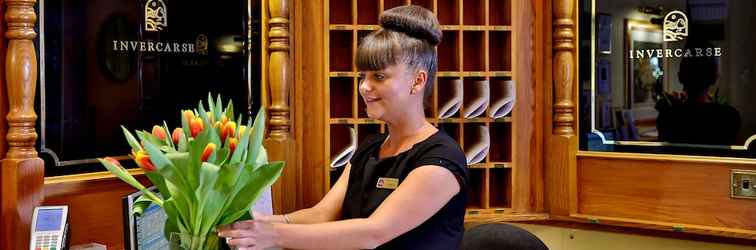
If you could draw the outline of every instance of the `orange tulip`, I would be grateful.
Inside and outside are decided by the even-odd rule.
[[[141,150],[135,153],[132,152],[132,156],[133,156],[135,161],[139,167],[140,167],[146,171],[149,172],[155,171],[156,169],[154,165],[145,151]]]
[[[232,137],[227,140],[229,140],[228,143],[230,150],[230,151],[232,154],[235,150],[238,143],[238,140],[235,138]]]
[[[204,128],[204,124],[201,118],[198,118],[196,117],[192,119],[189,124],[192,136],[192,137],[196,137]]]
[[[236,123],[232,121],[230,122],[226,122],[221,129],[221,138],[225,143],[225,139],[230,136],[234,136],[236,127]]]
[[[195,117],[193,111],[189,110],[184,110],[183,113],[184,118],[187,122],[188,123],[192,121]]]
[[[152,135],[153,135],[164,141],[166,138],[166,132],[164,128],[156,125],[152,127]]]
[[[208,143],[202,153],[201,157],[201,161],[205,162],[205,160],[206,162],[215,150],[217,146],[213,143]]]
[[[181,137],[184,136],[184,133],[182,128],[176,128],[172,133],[172,139],[174,143],[174,145],[178,145]]]
[[[102,158],[105,160],[109,162],[110,162],[116,166],[123,168],[122,167],[119,161],[111,157],[104,157],[106,158]]]

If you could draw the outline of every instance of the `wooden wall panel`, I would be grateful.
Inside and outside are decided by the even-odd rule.
[[[543,145],[537,142],[542,141],[542,132],[537,125],[543,122],[542,116],[543,108],[542,95],[543,89],[542,82],[536,81],[535,68],[541,68],[535,62],[543,55],[539,53],[513,53],[513,78],[516,87],[517,101],[513,112],[513,142],[512,153],[515,167],[513,171],[513,210],[523,213],[543,211],[543,173],[542,169]],[[535,30],[536,10],[543,6],[536,7],[533,5],[542,5],[541,1],[519,0],[512,1],[513,37],[512,51],[518,52],[531,50],[534,46],[534,33],[541,30]]]
[[[712,227],[719,227],[724,231],[732,229],[756,230],[756,200],[738,199],[730,199],[730,169],[745,169],[756,170],[756,164],[743,160],[698,161],[693,157],[685,157],[689,160],[675,160],[668,156],[663,159],[642,156],[622,158],[616,157],[579,156],[577,175],[578,205],[578,214],[588,216],[602,216],[663,223],[697,225]]]
[[[326,117],[328,105],[324,89],[327,85],[328,78],[326,66],[328,61],[328,44],[326,40],[327,33],[325,4],[323,0],[299,1],[295,6],[293,26],[294,60],[299,63],[293,65],[294,77],[294,106],[296,138],[299,138],[297,145],[297,153],[301,167],[301,190],[300,194],[302,201],[298,208],[308,208],[314,206],[325,194],[329,188],[326,176],[329,172],[327,160],[323,157],[326,153],[326,147],[314,145],[326,145],[328,125]]]

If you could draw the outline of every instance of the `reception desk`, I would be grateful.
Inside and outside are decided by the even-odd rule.
[[[105,245],[110,249],[121,249],[124,245],[124,221],[123,198],[137,190],[125,183],[108,172],[103,172],[60,177],[46,178],[44,187],[45,199],[42,205],[69,205],[69,220],[71,236],[70,245],[97,243]],[[146,185],[151,185],[146,177],[134,171],[139,181]]]
[[[49,24],[45,30],[48,43],[56,37],[73,47],[34,47],[40,22],[66,16],[39,16],[38,0],[6,0],[0,11],[6,19],[0,59],[7,65],[0,68],[0,118],[0,152],[2,156],[0,249],[25,249],[33,207],[41,205],[69,205],[72,244],[97,242],[119,250],[124,243],[122,198],[135,190],[99,167],[86,169],[71,167],[82,154],[90,159],[129,151],[120,133],[98,129],[129,123],[129,129],[149,129],[139,119],[170,120],[176,107],[157,101],[197,99],[193,96],[179,96],[173,89],[199,87],[203,99],[209,90],[223,89],[252,104],[266,107],[265,145],[271,160],[283,160],[288,164],[273,190],[273,204],[279,214],[315,205],[329,189],[329,159],[350,142],[350,127],[357,131],[357,139],[368,133],[384,131],[385,124],[365,117],[357,90],[359,74],[352,66],[351,55],[360,38],[376,28],[379,11],[400,4],[418,4],[429,8],[441,18],[446,42],[439,49],[444,69],[437,75],[439,84],[462,84],[461,89],[473,93],[472,83],[489,81],[512,82],[516,100],[511,115],[498,119],[453,117],[449,119],[438,118],[439,97],[450,96],[450,86],[436,90],[430,120],[459,139],[474,142],[480,126],[489,128],[491,154],[472,167],[473,178],[466,218],[469,224],[521,221],[540,224],[687,239],[755,244],[754,200],[731,197],[731,170],[756,171],[752,150],[730,155],[676,153],[664,151],[606,152],[629,145],[605,144],[607,138],[634,138],[628,124],[613,121],[636,111],[648,115],[634,120],[639,139],[654,138],[651,91],[642,84],[625,86],[625,80],[642,78],[626,67],[623,56],[633,52],[624,46],[624,36],[659,31],[637,23],[628,27],[620,14],[608,17],[615,33],[613,46],[597,45],[593,61],[581,55],[591,50],[591,42],[580,35],[595,16],[577,0],[319,0],[305,1],[275,0],[247,1],[245,6],[233,9],[248,17],[236,27],[242,34],[208,36],[231,47],[209,46],[211,53],[163,57],[130,51],[118,41],[115,52],[133,56],[134,65],[110,52],[82,51],[86,44],[99,44],[98,35],[112,48],[112,40],[157,39],[161,36],[118,37],[119,26],[142,28],[143,16],[110,19],[93,7],[88,9],[94,20],[102,21],[102,32],[92,23],[89,31],[55,33]],[[599,82],[595,101],[590,101],[592,66],[607,70],[616,82]],[[202,65],[219,66],[206,71],[224,75],[231,84],[213,85],[212,79],[200,79]],[[669,10],[632,8],[654,23]],[[750,0],[734,1],[738,15],[750,17],[753,6]],[[56,114],[73,123],[62,127],[75,132],[54,134]],[[165,32],[196,31],[170,21]],[[204,41],[197,33],[179,39],[195,45]],[[64,149],[75,153],[56,160],[49,152]],[[734,88],[728,85],[741,107],[750,107]],[[660,80],[661,87],[678,88],[672,78]],[[603,142],[590,128],[592,118],[598,131],[606,131]],[[650,93],[626,92],[615,94],[607,89],[628,90],[633,87]],[[105,2],[78,1],[78,6],[103,6]],[[141,12],[141,5],[122,8],[132,14]],[[753,66],[745,61],[732,59],[730,65]],[[644,45],[642,36],[632,41],[640,51]],[[121,9],[106,5],[109,14],[117,14]],[[596,13],[596,20],[607,21],[606,13]],[[74,77],[73,72],[89,72],[95,75]],[[259,42],[237,42],[258,35]],[[80,52],[87,55],[76,61],[70,56]],[[49,110],[42,112],[40,100],[45,100]],[[241,100],[239,110],[253,109]],[[733,54],[732,50],[722,50],[722,57]],[[595,105],[595,117],[590,117],[591,105]],[[138,181],[149,182],[136,171]],[[664,75],[671,76],[677,73],[668,69]],[[86,33],[90,36],[62,39]],[[55,114],[50,107],[63,107]],[[203,31],[218,31],[209,25]],[[618,59],[612,64],[600,59]],[[83,92],[60,99],[74,91]],[[50,0],[47,11],[54,9]],[[86,126],[75,123],[87,120]]]

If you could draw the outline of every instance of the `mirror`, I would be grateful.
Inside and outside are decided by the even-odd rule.
[[[129,148],[119,126],[150,131],[153,125],[166,123],[171,128],[180,126],[179,109],[196,107],[198,100],[207,98],[209,92],[233,99],[236,112],[255,112],[259,109],[260,63],[260,10],[258,1],[229,1],[214,3],[196,0],[138,0],[134,1],[104,0],[92,1],[84,0],[44,1],[38,3],[39,20],[38,53],[40,59],[39,92],[37,103],[39,122],[37,147],[46,164],[46,176],[105,170],[94,158],[108,156],[128,159]]]
[[[591,65],[580,69],[580,138],[582,150],[602,151],[663,153],[745,157],[756,158],[756,106],[752,101],[756,94],[756,46],[756,33],[752,32],[756,22],[751,16],[756,9],[756,2],[747,0],[661,0],[652,2],[639,0],[595,0],[581,2],[580,65]]]

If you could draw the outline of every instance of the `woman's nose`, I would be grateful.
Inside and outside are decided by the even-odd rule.
[[[359,92],[362,93],[366,93],[371,91],[372,89],[372,87],[368,80],[362,79],[361,79],[359,83]]]

